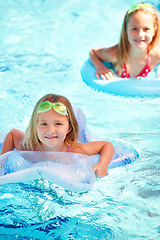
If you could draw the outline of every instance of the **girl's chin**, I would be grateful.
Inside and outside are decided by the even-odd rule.
[[[42,147],[44,150],[45,151],[61,151],[61,146],[58,145],[60,144],[52,143],[54,144],[50,143],[43,143]]]
[[[55,142],[54,144],[44,142],[42,145],[42,147],[44,150],[45,151],[55,151],[56,147],[56,146]]]

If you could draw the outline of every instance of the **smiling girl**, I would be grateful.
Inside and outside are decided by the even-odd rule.
[[[108,166],[113,156],[114,152],[114,148],[111,142],[103,141],[95,141],[86,143],[78,142],[79,129],[78,124],[76,119],[71,105],[68,99],[62,96],[53,94],[47,94],[38,101],[34,108],[29,125],[27,129],[25,134],[19,130],[13,129],[8,133],[5,139],[1,150],[1,154],[11,151],[15,148],[20,151],[42,151],[71,152],[89,155],[100,154],[100,160],[93,168],[97,176],[105,176],[108,172]]]
[[[137,78],[142,77],[146,77],[149,72],[154,69],[156,65],[160,63],[160,46],[158,45],[159,39],[159,21],[157,13],[155,9],[151,4],[145,3],[139,3],[137,4],[132,4],[126,14],[123,22],[120,39],[120,42],[116,45],[109,48],[95,49],[91,50],[90,55],[90,59],[92,63],[96,69],[96,77],[99,78],[100,77],[104,80],[108,79],[109,80],[116,74],[122,78],[128,78],[133,77]],[[103,64],[102,61],[110,62],[113,64],[114,72],[112,71]]]

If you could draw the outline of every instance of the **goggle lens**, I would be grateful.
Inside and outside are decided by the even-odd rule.
[[[53,106],[54,110],[63,115],[67,115],[67,109],[65,105],[61,103],[57,102],[58,103],[53,103]]]
[[[51,102],[47,101],[42,102],[39,106],[39,108],[38,113],[45,112],[45,111],[49,111],[52,107],[52,106]]]

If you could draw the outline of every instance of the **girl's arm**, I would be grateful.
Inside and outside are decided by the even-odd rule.
[[[3,143],[1,151],[1,155],[9,151],[11,151],[15,148],[22,151],[23,149],[23,145],[24,133],[19,130],[15,129],[12,129],[7,135],[5,138],[4,142]]]
[[[160,45],[156,46],[150,51],[150,68],[154,70],[154,69],[156,66],[156,65],[160,64]],[[158,73],[160,73],[159,68],[158,66],[157,72],[157,76],[158,80],[160,78],[160,74]]]
[[[110,142],[106,142],[101,149],[99,153],[100,155],[100,159],[98,163],[94,165],[92,169],[94,170],[97,176],[102,177],[108,174],[108,166],[110,163],[113,157],[114,152],[114,148],[112,143]]]
[[[108,79],[109,80],[113,78],[114,74],[110,69],[105,66],[102,62],[103,61],[109,62],[113,63],[114,62],[116,57],[117,57],[117,49],[118,49],[117,45],[114,46],[109,48],[93,49],[91,50],[90,55],[90,59],[92,63],[96,69],[96,76],[99,80],[99,76],[100,77],[104,80]]]
[[[93,169],[96,173],[97,176],[102,177],[108,174],[108,166],[112,159],[114,152],[114,148],[112,143],[111,142],[103,141],[93,141],[95,142],[83,143],[79,143],[75,144],[78,145],[72,148],[71,151],[83,154],[89,155],[100,154],[100,159],[98,163],[94,165]]]

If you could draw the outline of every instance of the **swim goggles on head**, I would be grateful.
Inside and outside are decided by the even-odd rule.
[[[58,113],[65,116],[68,116],[67,109],[67,107],[62,103],[58,102],[52,103],[48,101],[43,101],[45,102],[41,102],[37,111],[37,113],[43,113],[48,111],[52,109],[52,108]]]
[[[127,12],[126,16],[127,16],[131,13],[139,9],[140,8],[141,8],[145,9],[149,11],[153,14],[155,14],[155,12],[151,4],[147,3],[143,3],[142,1],[142,3],[134,4],[132,4]]]

